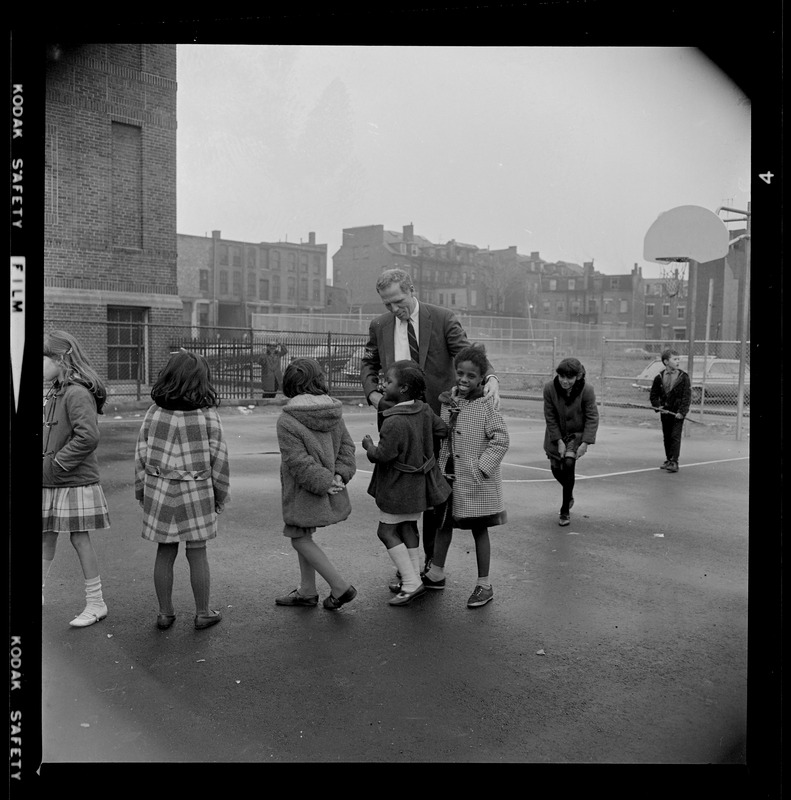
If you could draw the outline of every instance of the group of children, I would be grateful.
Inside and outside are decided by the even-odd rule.
[[[484,348],[471,344],[455,356],[456,384],[440,396],[441,416],[426,403],[424,372],[412,361],[395,362],[384,377],[383,396],[394,404],[379,415],[379,442],[366,435],[361,443],[374,467],[368,490],[379,510],[378,536],[396,568],[391,606],[407,605],[427,591],[445,588],[444,567],[454,528],[470,530],[474,538],[478,577],[466,606],[476,609],[492,600],[489,528],[506,522],[500,466],[510,443],[506,424],[482,386],[488,365]],[[203,356],[182,349],[171,355],[150,392],[153,402],[143,418],[135,449],[135,495],[143,510],[142,537],[157,543],[153,582],[159,606],[156,626],[168,630],[177,618],[172,601],[173,569],[180,542],[184,541],[195,605],[194,627],[199,630],[220,623],[221,613],[210,608],[210,573],[205,543],[217,535],[217,518],[230,498],[228,453],[208,365]],[[294,590],[274,600],[278,606],[318,606],[317,572],[331,588],[322,606],[333,611],[354,599],[358,591],[340,573],[313,538],[316,529],[346,520],[352,511],[347,486],[356,472],[355,447],[344,422],[341,402],[329,396],[326,377],[316,360],[296,357],[285,370],[282,389],[288,400],[277,422],[284,530],[298,556],[300,583]],[[69,533],[84,573],[86,608],[69,623],[75,627],[89,626],[107,617],[97,558],[88,532],[110,526],[95,453],[99,438],[97,419],[106,400],[106,389],[77,341],[67,331],[53,331],[45,339],[43,376],[51,385],[45,397],[42,486],[42,600],[59,533]],[[579,360],[564,359],[543,391],[547,429],[544,446],[554,475],[564,488],[559,524],[567,526],[573,501],[574,464],[595,439],[598,422],[595,399]],[[418,522],[422,514],[433,514],[436,530],[433,557],[420,568]],[[442,441],[437,457],[434,441]]]

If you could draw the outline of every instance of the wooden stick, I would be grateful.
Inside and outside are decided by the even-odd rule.
[[[646,406],[634,403],[625,403],[626,406],[636,408],[640,408],[648,410],[657,411],[662,414],[669,414],[675,416],[675,412],[664,409],[657,409],[652,406]],[[688,416],[685,416],[682,421],[689,421],[693,423],[706,426],[707,423],[697,420]]]

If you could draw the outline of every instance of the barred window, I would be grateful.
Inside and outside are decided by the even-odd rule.
[[[117,307],[107,306],[107,380],[140,380],[145,383],[145,324],[147,320],[147,309],[132,307]]]

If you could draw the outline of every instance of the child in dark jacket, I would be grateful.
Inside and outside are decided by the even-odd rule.
[[[546,426],[544,441],[544,450],[550,461],[552,474],[562,487],[562,502],[559,514],[559,526],[570,525],[570,510],[574,503],[575,470],[577,460],[585,454],[589,445],[595,444],[599,420],[597,405],[593,386],[587,383],[584,366],[575,358],[565,358],[557,365],[555,378],[544,386],[543,395]]]
[[[679,367],[680,355],[676,350],[668,348],[662,352],[661,358],[665,368],[654,379],[650,392],[650,401],[656,412],[661,414],[661,421],[666,461],[659,467],[670,473],[677,473],[683,424],[691,403],[691,386],[689,375]]]
[[[283,380],[283,392],[289,400],[277,421],[277,435],[282,458],[280,472],[281,478],[284,533],[298,554],[301,580],[299,586],[287,595],[275,599],[276,604],[283,606],[318,606],[318,594],[315,577],[317,572],[330,584],[331,593],[323,600],[323,608],[335,610],[354,599],[358,592],[339,572],[312,537],[317,527],[323,527],[345,520],[352,511],[346,486],[356,472],[355,447],[342,418],[342,403],[328,395],[326,378],[318,362],[309,358],[296,358],[286,369]]]
[[[381,514],[377,534],[385,546],[400,575],[400,587],[395,583],[396,596],[389,601],[391,605],[405,605],[426,591],[420,576],[418,521],[422,512],[443,502],[450,493],[450,487],[440,473],[433,450],[433,437],[444,438],[447,434],[447,426],[424,401],[425,381],[422,370],[411,360],[396,361],[387,372],[384,387],[384,398],[396,404],[383,412],[378,447],[367,434],[362,442],[369,460],[375,465],[368,491],[375,499]]]

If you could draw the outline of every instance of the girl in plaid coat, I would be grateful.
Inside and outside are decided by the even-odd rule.
[[[85,580],[86,608],[69,624],[74,627],[86,627],[106,618],[108,610],[103,598],[98,560],[88,531],[110,527],[107,503],[100,483],[96,449],[100,440],[96,414],[101,414],[106,398],[106,390],[75,338],[65,331],[53,331],[45,338],[43,352],[43,379],[51,383],[44,402],[42,493],[42,604],[44,585],[54,559],[59,533],[67,533],[78,556]]]
[[[197,630],[219,623],[222,614],[209,608],[210,574],[205,543],[217,535],[217,517],[229,499],[229,465],[221,421],[216,408],[219,404],[217,393],[211,384],[209,368],[205,357],[183,350],[172,354],[150,392],[154,403],[147,411],[138,436],[136,450],[135,495],[144,511],[142,537],[158,544],[154,570],[154,584],[159,604],[159,612],[156,622],[158,629],[168,629],[176,619],[172,602],[173,568],[180,542],[184,540],[196,610],[194,625]]]
[[[490,553],[489,527],[504,524],[507,520],[503,497],[500,465],[509,446],[509,436],[505,424],[492,399],[484,396],[482,384],[488,365],[485,350],[482,346],[471,345],[455,356],[456,386],[440,395],[442,419],[449,424],[448,438],[443,441],[439,459],[440,466],[452,486],[452,495],[444,505],[436,510],[438,527],[431,566],[422,577],[427,589],[443,589],[445,585],[444,567],[454,527],[471,530],[475,544],[478,579],[466,605],[471,608],[483,606],[494,597],[489,575]]]
[[[324,609],[335,610],[354,599],[358,592],[339,572],[312,537],[317,527],[323,527],[346,519],[352,511],[346,486],[356,471],[354,445],[342,417],[342,403],[328,395],[326,378],[318,362],[310,358],[296,358],[287,367],[283,381],[283,393],[290,399],[277,421],[277,436],[282,458],[280,469],[284,526],[283,535],[291,539],[291,543],[298,556],[301,580],[299,586],[288,594],[275,599],[277,606],[318,606],[317,571],[332,589],[323,602]]]

